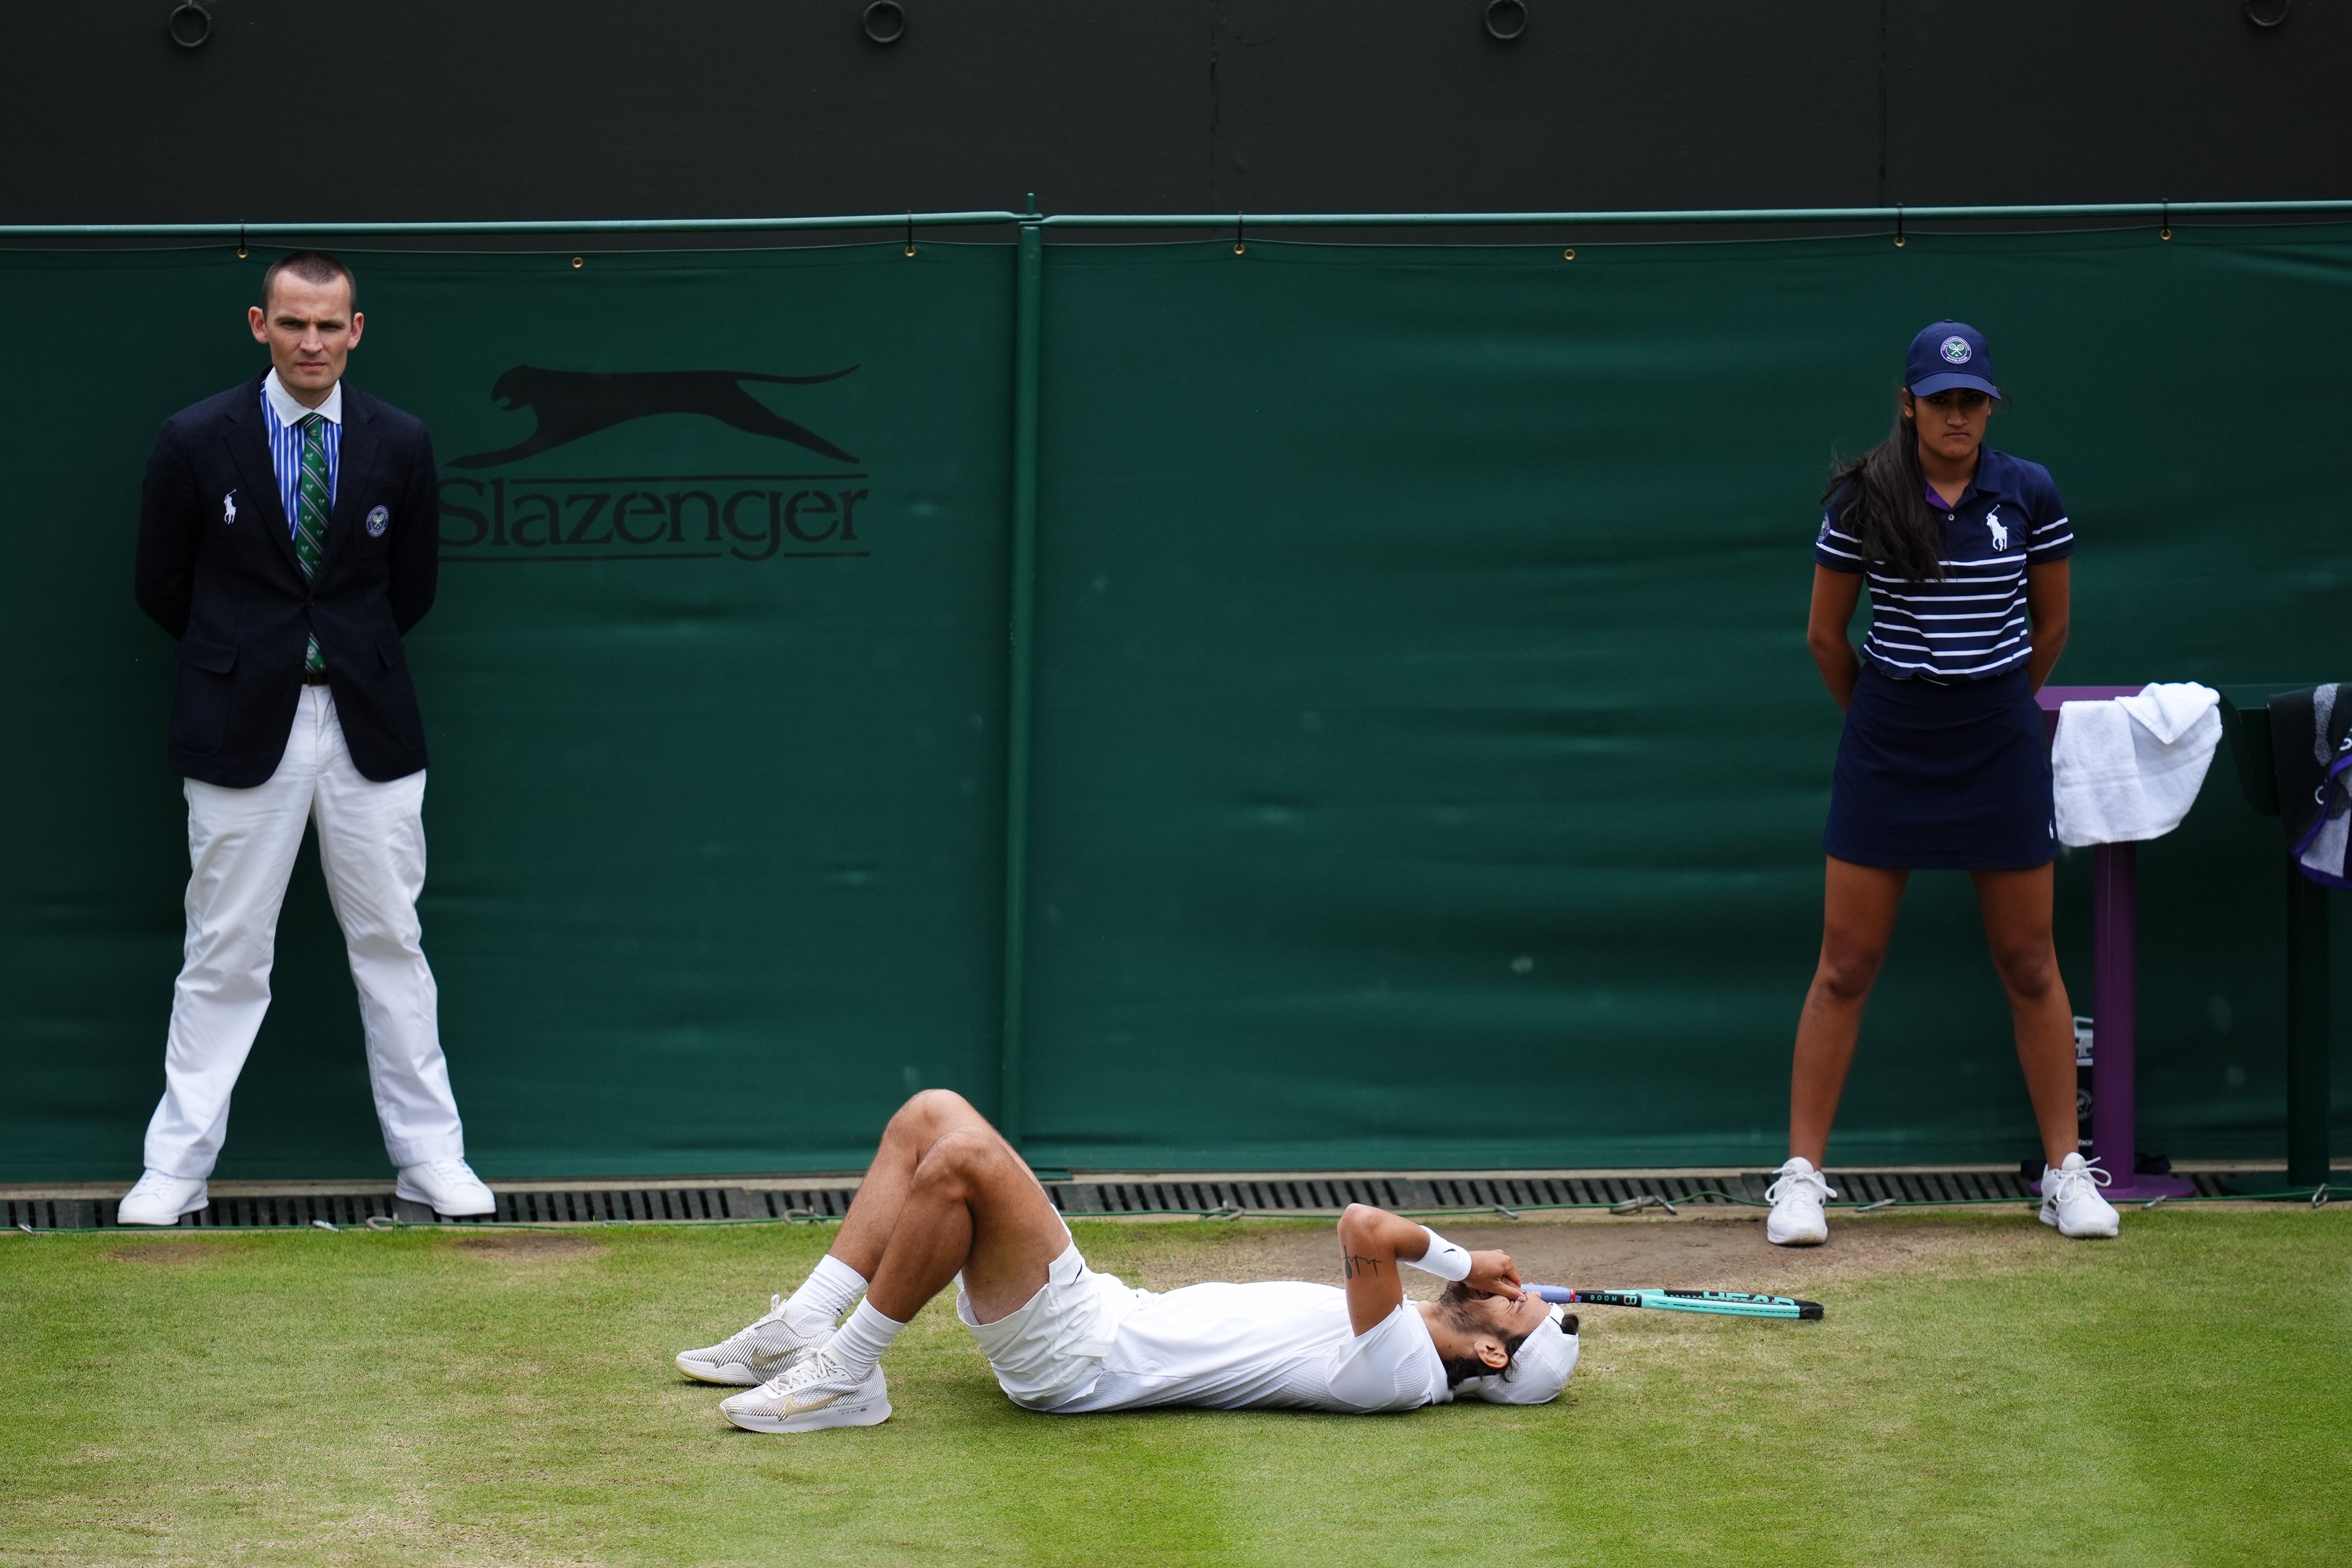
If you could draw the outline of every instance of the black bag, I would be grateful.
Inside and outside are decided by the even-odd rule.
[[[2338,889],[2352,889],[2352,682],[2273,695],[2268,701],[2273,757],[2283,820],[2298,869],[2310,879]]]

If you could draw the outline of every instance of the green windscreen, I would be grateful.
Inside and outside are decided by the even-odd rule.
[[[731,1171],[848,1163],[911,1086],[990,1081],[1001,964],[1010,253],[927,247],[920,265],[873,249],[647,258],[356,256],[367,326],[350,378],[429,422],[444,481],[439,603],[409,639],[431,745],[424,927],[469,1149],[485,1172]],[[260,267],[213,256],[13,258],[6,291],[11,342],[71,348],[100,318],[156,328],[129,413],[22,384],[6,395],[22,491],[6,600],[20,762],[5,784],[27,837],[10,884],[5,1168],[44,1175],[132,1167],[160,1081],[163,1028],[178,958],[184,816],[162,752],[174,651],[129,601],[140,468],[163,415],[263,366],[241,319]],[[305,857],[283,923],[278,997],[236,1101],[223,1175],[382,1170],[352,995],[314,861]],[[536,453],[508,453],[609,414],[614,385],[545,373],[709,373],[624,385],[645,413]],[[822,376],[823,384],[761,383],[729,375]],[[835,450],[775,436],[773,419]]]
[[[2011,400],[1992,442],[2052,468],[2081,541],[2066,682],[2320,680],[2352,672],[2352,510],[2333,471],[2352,236],[2313,229],[1577,247],[1063,245],[1046,247],[1021,1132],[1037,1163],[1129,1168],[1678,1164],[1778,1161],[1792,1024],[1819,941],[1820,831],[1839,721],[1802,646],[1816,500],[1830,463],[1885,434],[1902,346],[1922,322],[1958,315],[1987,331]],[[409,639],[432,743],[425,928],[472,1159],[491,1176],[835,1169],[858,1163],[898,1099],[941,1084],[992,1110],[1000,1086],[1014,273],[1010,246],[928,244],[713,255],[355,255],[369,325],[351,378],[429,423],[445,479],[441,602]],[[173,650],[129,601],[140,467],[162,416],[261,368],[240,318],[265,258],[153,252],[0,256],[0,319],[28,373],[0,394],[17,488],[0,626],[16,677],[0,696],[18,752],[0,788],[19,834],[0,893],[0,1179],[121,1175],[136,1168],[179,951],[184,814],[162,752]],[[2282,1152],[2284,858],[2278,826],[2251,814],[2224,753],[2184,828],[2139,850],[2141,1142],[2180,1158]],[[1838,1161],[2014,1160],[2035,1140],[1966,878],[1915,878],[1832,1150]],[[352,998],[313,858],[305,856],[281,927],[276,1002],[237,1097],[223,1177],[381,1171]],[[2060,948],[2078,1012],[2090,1010],[2087,851],[2060,862]],[[79,392],[92,322],[133,324],[132,370]]]
[[[2352,668],[2352,510],[2334,472],[2352,256],[2340,237],[2137,234],[1608,247],[1398,250],[1260,245],[1054,251],[1048,272],[1030,1134],[1075,1164],[1651,1164],[1780,1160],[1791,1030],[1820,940],[1821,830],[1840,719],[1802,646],[1819,497],[1833,453],[1858,454],[1887,433],[1903,346],[1923,323],[1957,315],[1986,330],[2014,405],[1994,421],[1993,442],[2052,468],[2077,529],[2074,636],[2061,682],[2330,679]],[[2250,814],[2224,755],[2187,826],[2142,851],[2142,1140],[2167,1152],[2280,1153],[2284,857],[2277,826]],[[1844,1160],[2012,1159],[2037,1150],[2008,1026],[1965,876],[1915,878],[1832,1151]],[[2059,882],[2067,978],[2089,1012],[2088,852],[2069,852]]]

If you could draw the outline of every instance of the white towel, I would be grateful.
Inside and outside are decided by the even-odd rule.
[[[2062,842],[2076,847],[2157,838],[2178,827],[2198,795],[2222,732],[2217,691],[2195,683],[2149,684],[2135,696],[2106,700],[2063,702],[2053,750],[2057,834]]]

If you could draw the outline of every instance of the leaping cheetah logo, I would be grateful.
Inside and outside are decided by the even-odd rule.
[[[751,434],[784,440],[843,463],[856,464],[860,459],[755,399],[741,384],[748,382],[801,385],[826,383],[854,373],[856,366],[821,375],[791,376],[732,371],[583,373],[520,365],[501,374],[490,394],[509,413],[530,407],[539,423],[530,437],[513,447],[453,458],[451,467],[478,469],[535,456],[617,425],[655,415],[677,413],[700,415]]]

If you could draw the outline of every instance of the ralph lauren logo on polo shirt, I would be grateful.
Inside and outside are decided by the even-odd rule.
[[[2006,525],[2000,521],[1997,506],[1987,512],[1985,521],[1991,535],[1992,547],[1997,551],[2005,552],[2009,549],[2009,531]]]
[[[755,397],[745,384],[808,387],[840,381],[859,366],[806,376],[737,371],[572,372],[521,365],[499,375],[489,396],[509,413],[530,411],[537,427],[519,443],[452,459],[453,469],[481,469],[518,464],[594,436],[599,457],[566,468],[610,467],[626,471],[559,475],[517,472],[483,479],[454,474],[440,481],[442,557],[447,562],[768,560],[867,556],[858,508],[871,495],[857,457]],[[786,443],[841,466],[805,472],[711,472],[710,468],[745,465],[663,457],[682,437],[707,453],[713,442],[671,418],[633,433],[625,427],[661,416],[687,416],[768,441]],[[718,450],[736,437],[718,436]]]

